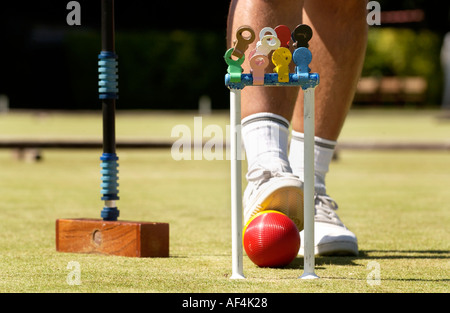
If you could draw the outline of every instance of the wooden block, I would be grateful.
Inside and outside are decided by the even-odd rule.
[[[56,222],[56,250],[60,252],[85,253],[93,253],[122,256],[135,257],[169,257],[169,224],[165,223],[140,222],[120,221],[104,221],[100,219],[58,219]]]

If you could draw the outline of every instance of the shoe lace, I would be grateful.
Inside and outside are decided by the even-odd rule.
[[[315,221],[320,222],[324,222],[344,226],[335,211],[338,210],[338,205],[330,196],[326,195],[319,194],[315,194]]]
[[[291,177],[296,176],[291,173],[287,172],[284,172],[280,170],[273,170],[262,167],[257,167],[250,170],[249,170],[246,176],[247,181],[252,183],[255,184],[256,188],[257,188],[261,185],[269,180],[274,177]]]

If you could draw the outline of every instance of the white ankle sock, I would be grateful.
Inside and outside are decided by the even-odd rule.
[[[291,172],[287,155],[289,130],[289,121],[279,115],[271,113],[256,113],[247,117],[242,120],[242,136],[247,158],[249,170],[256,164],[262,165],[269,170],[279,170]]]
[[[322,194],[326,194],[325,177],[329,170],[329,166],[331,162],[337,142],[325,139],[319,137],[315,137],[315,146],[314,151],[315,157],[314,161],[315,171],[315,187],[316,193]],[[291,143],[290,144],[289,159],[290,165],[294,174],[298,176],[303,182],[304,176],[304,134],[296,131],[292,131]]]

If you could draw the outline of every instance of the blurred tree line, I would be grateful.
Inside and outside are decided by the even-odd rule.
[[[224,76],[226,69],[222,56],[225,50],[225,43],[223,37],[212,31],[164,30],[149,30],[141,32],[117,32],[116,37],[116,51],[119,57],[119,100],[116,105],[120,109],[197,109],[199,98],[203,95],[208,95],[217,108],[224,108],[228,99],[224,83]],[[91,31],[82,33],[75,31],[71,31],[65,35],[66,56],[68,60],[73,100],[76,104],[93,103],[98,96],[96,85],[97,81],[97,61],[99,34]]]
[[[134,1],[116,0],[116,51],[119,56],[119,94],[118,109],[197,109],[199,98],[203,95],[211,96],[213,109],[227,109],[229,104],[228,93],[223,82],[226,66],[222,58],[226,49],[225,34],[228,9],[228,1],[215,2],[213,8],[210,1],[158,3],[147,1]],[[68,26],[66,22],[68,11],[65,7],[68,1],[48,0],[28,2],[4,2],[0,11],[0,94],[8,94],[12,108],[87,109],[100,109],[97,91],[97,56],[100,51],[100,1],[79,0],[81,7],[81,26]],[[366,59],[363,75],[424,76],[429,83],[428,100],[432,106],[440,104],[442,77],[439,56],[444,34],[450,30],[450,5],[448,1],[430,0],[402,0],[396,1],[380,0],[382,11],[423,8],[425,15],[424,21],[404,24],[383,24],[379,26],[371,26]]]
[[[403,0],[395,1],[379,0],[382,11],[412,10],[419,9],[423,10],[424,18],[421,22],[399,23],[383,23],[379,26],[370,26],[365,62],[362,75],[375,77],[392,76],[400,77],[417,76],[423,77],[427,82],[428,87],[426,92],[427,106],[436,106],[441,104],[443,83],[443,76],[440,56],[443,38],[446,33],[450,31],[450,2],[434,0]]]

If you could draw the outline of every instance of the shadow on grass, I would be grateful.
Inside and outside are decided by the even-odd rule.
[[[360,250],[358,256],[315,256],[315,269],[326,270],[327,266],[331,265],[346,266],[366,266],[357,261],[385,260],[406,259],[430,259],[435,260],[439,259],[446,260],[450,258],[450,250]],[[448,277],[431,278],[417,277],[418,278],[412,277],[405,278],[399,277],[382,277],[382,281],[415,282],[449,282],[450,280]],[[303,257],[297,257],[293,262],[286,267],[286,269],[300,270],[304,270],[304,261]],[[321,278],[336,280],[346,280],[367,281],[368,277],[343,277],[321,276]]]
[[[450,250],[360,250],[358,256],[315,256],[315,263],[318,269],[325,265],[339,265],[346,266],[351,265],[360,266],[361,264],[355,261],[362,260],[377,260],[384,259],[388,260],[397,259],[450,259]],[[285,268],[292,269],[296,269],[300,268],[303,269],[304,263],[303,257],[297,257]]]
[[[450,250],[362,250],[357,258],[368,259],[450,259]]]

